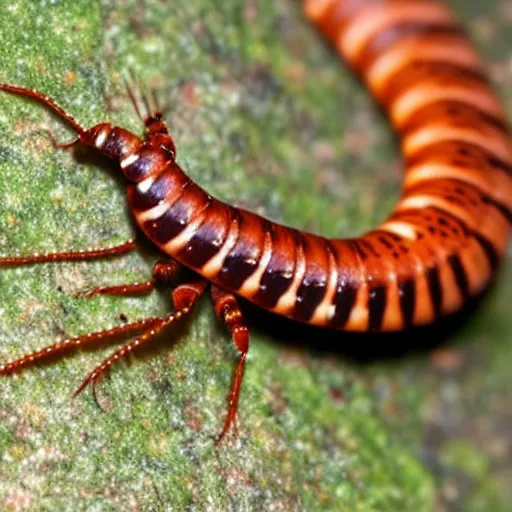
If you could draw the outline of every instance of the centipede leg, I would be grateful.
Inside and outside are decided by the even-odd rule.
[[[6,375],[18,372],[28,366],[57,355],[82,346],[88,346],[93,343],[106,341],[121,336],[134,335],[151,327],[163,319],[156,317],[151,317],[127,324],[115,327],[111,329],[99,331],[80,336],[69,338],[58,342],[52,345],[47,346],[40,350],[32,352],[12,361],[9,361],[0,366],[0,375]]]
[[[4,257],[0,257],[0,266],[17,266],[41,263],[68,261],[83,261],[107,258],[123,255],[133,250],[136,246],[136,241],[132,238],[121,244],[116,246],[105,248],[89,248],[85,250],[65,252],[45,253],[40,254],[38,253],[26,256]]]
[[[77,296],[82,297],[91,297],[97,295],[111,295],[118,296],[141,295],[146,295],[153,291],[157,285],[171,286],[175,284],[183,267],[175,261],[159,261],[154,265],[151,279],[145,281],[125,284],[113,286],[99,287],[83,292],[78,293]]]
[[[240,358],[238,363],[234,370],[231,386],[227,398],[228,407],[226,417],[221,431],[216,438],[216,444],[220,443],[232,425],[236,418],[238,407],[240,393],[249,345],[249,332],[244,320],[237,300],[235,296],[213,285],[211,291],[211,297],[216,314],[226,325],[230,331],[234,343],[240,353]]]
[[[153,340],[168,326],[189,313],[197,300],[205,290],[207,283],[201,277],[179,285],[171,294],[177,311],[149,325],[142,335],[126,344],[95,368],[88,375],[82,382],[72,396],[75,397],[82,392],[87,385],[92,384],[94,394],[96,390],[96,385],[101,376],[105,374],[115,362],[142,346],[147,345]]]

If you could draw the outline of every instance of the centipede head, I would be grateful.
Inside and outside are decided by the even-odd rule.
[[[13,85],[0,83],[0,90],[13,94],[26,97],[39,102],[51,110],[75,130],[77,136],[75,140],[69,143],[62,144],[54,141],[56,146],[61,148],[72,147],[77,141],[96,149],[109,158],[118,161],[125,177],[132,182],[139,182],[159,172],[160,167],[170,160],[174,160],[176,152],[174,143],[162,118],[161,110],[155,110],[144,119],[145,131],[144,140],[131,132],[120,127],[114,126],[109,123],[100,123],[88,129],[83,128],[72,116],[62,108],[51,98],[36,90]]]

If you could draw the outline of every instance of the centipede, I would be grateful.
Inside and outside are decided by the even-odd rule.
[[[222,440],[235,421],[249,346],[249,330],[237,300],[241,298],[277,315],[321,328],[359,332],[392,332],[430,324],[457,311],[487,287],[506,254],[512,225],[512,149],[504,109],[494,91],[481,61],[453,12],[439,0],[305,0],[305,15],[366,86],[388,118],[398,138],[404,165],[403,191],[392,213],[376,228],[355,238],[332,239],[282,225],[214,198],[191,179],[178,163],[176,146],[160,110],[147,108],[144,116],[131,87],[127,92],[145,129],[142,137],[105,121],[86,129],[52,99],[37,90],[1,83],[0,90],[41,103],[76,132],[76,139],[68,143],[53,143],[63,149],[79,143],[109,158],[122,174],[127,186],[127,203],[136,226],[161,255],[148,281],[89,290],[85,296],[145,294],[159,286],[171,292],[175,310],[166,316],[146,318],[109,329],[67,339],[0,365],[1,376],[19,372],[31,364],[87,343],[121,335],[130,340],[89,373],[77,389],[75,396],[90,385],[94,389],[99,380],[119,359],[149,343],[169,325],[188,315],[199,298],[208,290],[216,314],[227,327],[239,355],[227,399],[227,411],[217,441]],[[112,248],[0,258],[0,267],[70,260],[90,260],[123,254],[136,248],[136,238]]]

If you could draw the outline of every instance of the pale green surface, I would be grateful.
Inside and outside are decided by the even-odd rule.
[[[69,396],[84,376],[114,348],[84,352],[26,372],[22,379],[0,379],[0,502],[5,510],[343,510],[506,510],[512,508],[510,436],[512,365],[510,306],[512,298],[512,269],[509,261],[492,293],[459,325],[426,333],[425,338],[445,339],[446,353],[431,357],[431,349],[416,351],[419,335],[374,339],[358,350],[359,338],[283,328],[272,342],[267,336],[277,328],[268,317],[252,317],[252,348],[243,389],[240,436],[215,450],[211,438],[220,429],[235,351],[204,300],[173,350],[165,344],[130,366],[118,367],[100,385],[99,408],[88,391],[73,402]],[[0,80],[35,87],[54,97],[86,126],[107,119],[134,130],[141,129],[122,90],[119,72],[130,67],[143,82],[157,87],[171,106],[167,119],[177,143],[180,162],[212,194],[293,225],[331,235],[350,235],[366,230],[387,215],[399,194],[400,166],[389,130],[368,97],[302,19],[296,2],[216,0],[117,2],[13,0],[0,6]],[[106,165],[81,152],[80,159],[53,149],[40,129],[51,127],[64,140],[68,132],[38,105],[3,94],[0,98],[0,254],[111,245],[129,237],[132,232],[123,197],[123,184]],[[96,285],[137,280],[149,275],[152,256],[135,254],[111,261],[1,270],[0,275],[0,361],[41,347],[57,338],[115,325],[122,313],[132,319],[167,311],[166,297],[76,299],[72,293]],[[509,67],[512,15],[506,2],[455,2],[484,54],[492,60],[494,76],[512,113],[512,81]],[[307,348],[321,345],[340,349],[316,352]]]

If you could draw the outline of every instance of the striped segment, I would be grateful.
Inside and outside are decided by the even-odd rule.
[[[428,323],[456,310],[486,285],[505,253],[512,224],[512,148],[501,105],[489,85],[483,67],[450,11],[437,0],[306,0],[305,13],[368,85],[377,102],[386,110],[399,138],[405,161],[404,193],[391,216],[378,228],[356,239],[330,240],[275,224],[254,214],[218,202],[192,182],[175,162],[163,161],[165,154],[149,154],[146,146],[122,157],[121,165],[126,175],[132,170],[146,177],[129,189],[130,204],[140,227],[159,248],[216,284],[267,309],[299,321],[343,330],[364,331],[390,331]]]

